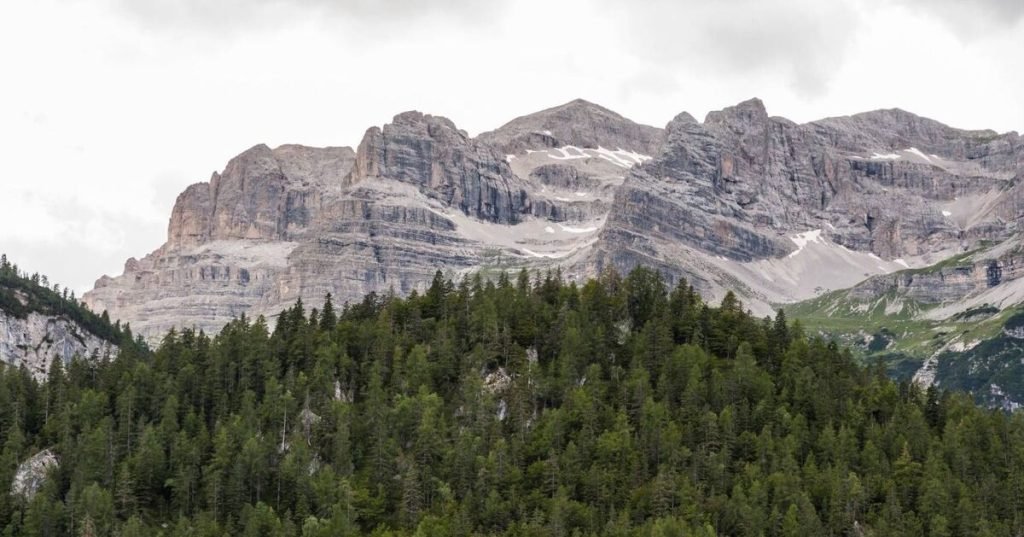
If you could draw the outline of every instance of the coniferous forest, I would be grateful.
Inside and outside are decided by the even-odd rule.
[[[844,348],[804,334],[797,323],[752,317],[733,296],[709,306],[685,283],[669,290],[655,271],[639,269],[623,277],[610,272],[586,284],[564,283],[556,274],[447,281],[439,274],[428,291],[405,298],[371,295],[356,305],[296,305],[273,320],[239,318],[214,336],[188,331],[170,332],[153,351],[127,338],[116,360],[55,362],[48,380],[38,383],[24,369],[0,368],[0,483],[9,484],[20,461],[47,447],[61,461],[32,500],[0,494],[0,529],[8,536],[405,536],[515,535],[545,537],[615,535],[696,536],[1016,536],[1024,533],[1024,423],[1019,417],[977,408],[967,396],[891,382],[882,366],[862,367]]]

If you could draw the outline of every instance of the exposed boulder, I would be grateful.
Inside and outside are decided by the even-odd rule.
[[[12,496],[23,498],[26,502],[31,500],[40,489],[45,481],[49,472],[59,466],[59,462],[55,454],[48,448],[37,453],[20,464],[17,469],[10,488]]]

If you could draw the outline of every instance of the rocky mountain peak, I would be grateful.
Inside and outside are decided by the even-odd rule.
[[[166,247],[173,250],[195,246],[209,240],[211,205],[210,185],[215,181],[219,181],[219,173],[213,172],[210,182],[193,184],[187,187],[176,199],[168,225],[168,241]]]
[[[228,176],[235,176],[263,172],[270,170],[280,170],[272,150],[265,144],[260,143],[251,147],[230,160],[226,166],[223,175]]]
[[[333,147],[317,148],[293,144],[286,144],[273,149],[273,155],[287,178],[292,182],[315,184],[336,188],[341,186],[345,178],[351,169],[355,158],[355,151],[349,147]]]
[[[306,228],[316,207],[308,204],[310,194],[318,195],[318,187],[331,186],[338,189],[351,170],[356,155],[350,148],[315,148],[288,144],[272,151],[266,144],[257,144],[231,159],[221,173],[214,173],[209,182],[191,185],[177,198],[168,227],[168,248],[175,250],[187,249],[214,240],[287,240],[292,232]]]
[[[486,220],[503,223],[514,223],[528,207],[527,195],[520,180],[513,174],[506,160],[489,145],[471,139],[449,119],[413,111],[400,114],[381,129],[372,128],[367,131],[357,150],[356,163],[349,182],[354,183],[378,177],[414,185],[426,196],[437,199],[448,205],[458,207],[468,215]]]
[[[465,131],[458,129],[453,121],[443,116],[436,116],[416,111],[407,111],[396,115],[390,124],[384,126],[382,130],[402,126],[414,129],[433,137],[439,137],[448,134],[456,135],[463,138],[467,138],[468,136]]]
[[[770,119],[763,103],[759,98],[752,98],[718,111],[709,112],[706,116],[704,124],[708,127],[727,127],[735,131],[743,132],[754,126],[762,125]]]
[[[806,125],[835,141],[840,149],[851,151],[877,151],[915,148],[927,154],[935,154],[947,159],[966,160],[984,159],[987,167],[1003,167],[1006,156],[1020,149],[1021,143],[1014,134],[999,134],[991,130],[965,130],[951,127],[941,122],[918,115],[899,108],[890,108],[871,111],[848,116],[826,118]]]
[[[582,99],[576,99],[567,103],[514,119],[496,130],[480,134],[477,138],[495,147],[503,154],[517,154],[529,150],[568,146],[591,148],[623,149],[651,156],[658,151],[663,141],[663,130],[654,127],[638,124],[606,108]]]
[[[688,112],[684,111],[673,118],[666,127],[666,131],[671,131],[678,127],[686,125],[699,124],[698,120]]]
[[[607,108],[587,100],[581,98],[577,98],[565,103],[536,113],[531,115],[543,115],[559,117],[601,116],[620,121],[624,120],[629,121],[619,114]]]

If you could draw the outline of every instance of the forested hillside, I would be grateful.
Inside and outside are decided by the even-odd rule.
[[[6,255],[0,253],[0,362],[14,368],[25,368],[32,377],[39,381],[44,381],[53,361],[62,361],[64,366],[77,355],[91,360],[112,359],[124,346],[143,347],[143,341],[134,339],[130,326],[111,322],[106,311],[96,314],[76,298],[73,291],[55,284],[51,285],[46,276],[38,273],[28,274],[7,259]]]
[[[0,311],[16,318],[23,319],[33,312],[50,316],[64,316],[95,336],[112,343],[120,343],[124,340],[133,341],[130,328],[122,329],[120,323],[112,324],[106,312],[99,314],[94,313],[77,299],[73,290],[62,288],[55,283],[51,289],[47,276],[36,273],[30,275],[20,270],[17,264],[10,262],[5,254],[0,254]]]
[[[738,536],[897,535],[1020,535],[1024,530],[1024,423],[1017,417],[978,408],[967,398],[889,381],[882,367],[863,369],[846,351],[776,319],[753,318],[731,294],[717,307],[707,305],[685,284],[668,291],[655,272],[638,270],[623,278],[611,273],[582,285],[562,283],[557,275],[447,282],[439,275],[426,293],[405,298],[371,295],[357,305],[307,310],[301,302],[272,322],[239,318],[214,337],[188,331],[168,334],[155,352],[131,346],[112,361],[55,363],[48,381],[38,385],[24,370],[0,369],[0,479],[8,484],[19,462],[47,447],[61,461],[32,500],[2,494],[0,517],[7,535],[182,536],[513,535],[555,537],[581,535]]]

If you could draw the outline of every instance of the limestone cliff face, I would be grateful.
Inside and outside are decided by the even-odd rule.
[[[385,178],[413,185],[426,195],[476,218],[503,224],[515,224],[529,209],[529,200],[525,182],[515,176],[505,159],[491,147],[471,139],[448,119],[414,112],[406,112],[395,117],[392,123],[380,129],[374,127],[368,130],[359,146],[357,159],[350,183],[356,183],[371,178]]]
[[[964,300],[974,297],[985,297],[984,305],[1000,307],[1011,306],[1015,303],[1001,303],[1005,297],[1013,295],[1024,277],[1024,242],[1015,236],[994,247],[982,249],[925,269],[900,271],[894,274],[875,276],[851,288],[848,294],[850,298],[865,302],[888,296],[906,298],[924,306],[946,305],[951,307],[934,312],[932,316],[941,319],[971,308]]]
[[[626,268],[640,263],[661,266],[671,274],[706,281],[707,272],[688,263],[689,249],[741,262],[785,256],[796,250],[792,234],[817,229],[831,241],[850,250],[865,252],[887,259],[927,256],[971,247],[983,240],[1002,240],[1014,233],[1024,206],[1014,178],[1019,176],[1024,146],[1017,134],[998,135],[989,131],[962,131],[895,109],[799,125],[782,118],[769,117],[762,103],[755,99],[709,114],[702,124],[685,112],[668,124],[664,149],[653,161],[631,171],[617,193],[595,254],[596,262]]]
[[[209,182],[191,185],[177,198],[168,227],[168,240],[160,249],[141,259],[127,261],[122,277],[102,277],[84,298],[94,311],[108,310],[114,318],[137,319],[137,332],[155,338],[172,326],[186,326],[217,331],[226,321],[266,305],[269,297],[280,293],[281,280],[288,271],[288,257],[301,241],[317,233],[326,199],[338,198],[355,163],[356,153],[350,148],[316,148],[286,145],[272,150],[264,145],[256,145],[231,160],[221,173],[214,173]]]
[[[180,195],[172,213],[166,244],[143,259],[127,261],[123,276],[100,278],[84,299],[94,310],[108,310],[114,318],[131,319],[134,331],[155,339],[173,325],[215,330],[231,318],[245,313],[273,315],[300,297],[315,305],[329,292],[339,301],[359,299],[369,291],[405,293],[425,287],[439,268],[453,275],[483,268],[517,269],[522,266],[550,266],[558,262],[580,264],[577,253],[595,237],[616,188],[629,168],[647,156],[596,150],[617,145],[622,133],[637,127],[623,118],[610,118],[619,124],[601,126],[603,116],[590,121],[589,149],[566,158],[544,145],[530,146],[511,158],[489,142],[469,137],[448,119],[406,111],[381,128],[369,128],[357,149],[255,146],[236,157],[208,182],[190,186]],[[567,134],[577,139],[549,139],[557,148],[581,141],[579,128]]]
[[[933,271],[924,272],[908,271],[885,277],[880,276],[870,279],[853,289],[851,295],[860,298],[875,298],[889,292],[895,292],[909,297],[923,304],[938,304],[949,303],[997,286],[1003,282],[1015,280],[1024,275],[1024,255],[1018,252],[999,259],[972,259]]]
[[[59,359],[67,362],[77,355],[86,358],[92,357],[111,358],[117,355],[117,347],[99,338],[83,329],[72,321],[61,316],[49,316],[34,312],[21,319],[0,310],[0,361],[15,367],[25,366],[36,379],[45,379],[53,359]]]
[[[166,244],[141,260],[128,260],[123,276],[101,278],[85,299],[93,308],[130,321],[135,331],[154,338],[173,325],[215,330],[240,313],[272,315],[298,298],[317,305],[329,291],[340,301],[358,299],[370,291],[405,293],[425,287],[439,268],[451,276],[480,271],[559,267],[570,277],[584,278],[610,265],[625,270],[641,264],[659,268],[672,280],[685,276],[711,297],[727,289],[738,289],[747,301],[764,309],[911,265],[920,267],[987,241],[1002,241],[1018,230],[1024,213],[1024,141],[1016,134],[958,130],[899,110],[885,110],[803,124],[768,115],[763,103],[755,99],[707,115],[703,123],[683,112],[662,129],[640,125],[581,99],[514,120],[474,139],[445,118],[408,111],[385,125],[369,129],[356,149],[255,146],[235,158],[208,182],[190,186],[179,196],[171,216]]]
[[[231,160],[222,173],[214,173],[209,182],[191,185],[178,198],[173,209],[168,231],[168,248],[173,250],[192,247],[214,240],[255,240],[274,241],[285,240],[306,230],[317,217],[322,195],[340,187],[355,163],[355,155],[350,148],[307,148],[299,146],[283,146],[274,151],[262,144],[253,147]]]

